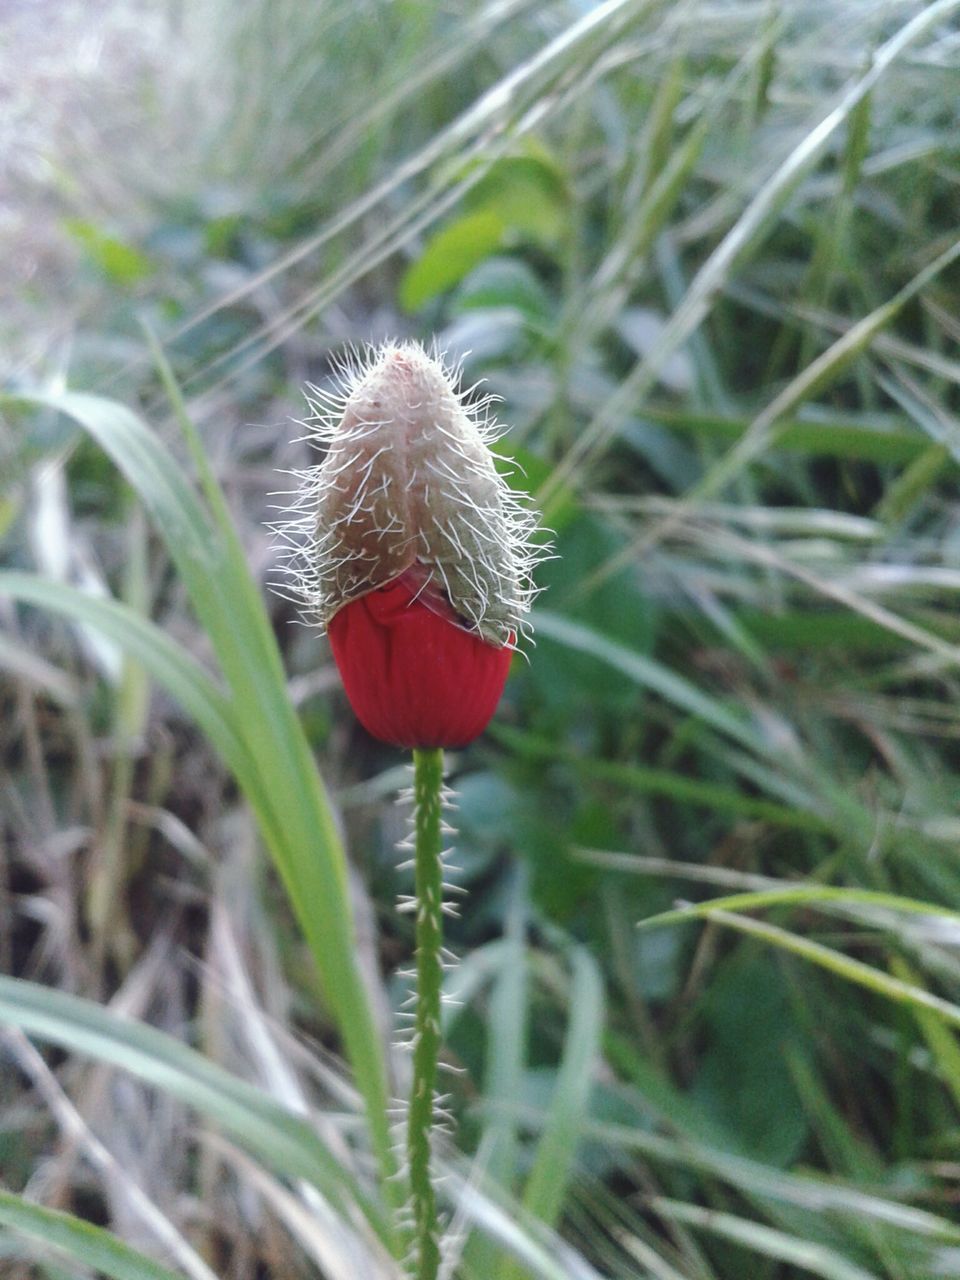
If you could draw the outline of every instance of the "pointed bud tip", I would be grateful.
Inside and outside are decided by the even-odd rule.
[[[358,708],[358,673],[345,655],[359,629],[340,617],[354,604],[403,582],[417,584],[404,600],[410,625],[381,645],[380,662],[402,661],[402,679],[427,688],[441,680],[436,655],[456,654],[450,697],[471,680],[486,692],[480,700],[490,710],[470,720],[485,724],[496,703],[517,638],[529,630],[526,617],[536,592],[531,572],[549,548],[535,540],[536,516],[498,474],[489,446],[494,426],[466,402],[458,387],[459,373],[415,342],[388,343],[343,366],[338,394],[319,393],[311,435],[328,446],[322,463],[303,472],[297,501],[292,572],[310,615],[329,631],[352,703]],[[435,638],[445,630],[458,632],[478,649]],[[387,697],[388,684],[371,672],[369,685]],[[483,651],[505,651],[498,663],[484,663]],[[411,637],[427,638],[419,660]],[[379,605],[372,601],[372,619],[379,619]],[[400,741],[397,730],[387,740]]]

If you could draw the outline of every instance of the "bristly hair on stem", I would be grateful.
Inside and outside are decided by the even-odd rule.
[[[440,1262],[439,1222],[431,1165],[436,1083],[441,1034],[441,1002],[444,964],[442,926],[443,909],[442,816],[443,778],[443,751],[436,748],[414,750],[414,856],[416,907],[416,959],[417,993],[414,1030],[412,1087],[407,1119],[407,1146],[416,1253],[415,1280],[436,1280]]]

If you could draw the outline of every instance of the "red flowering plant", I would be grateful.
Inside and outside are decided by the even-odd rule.
[[[440,1264],[439,1220],[431,1174],[431,1134],[435,1120],[434,1089],[439,1049],[442,973],[442,748],[465,746],[483,731],[499,703],[518,638],[529,632],[527,617],[535,591],[531,571],[548,550],[534,539],[536,518],[499,475],[490,446],[498,434],[489,399],[458,390],[458,373],[415,343],[388,344],[343,367],[340,386],[333,394],[311,389],[308,438],[327,449],[321,463],[297,474],[300,483],[291,518],[281,527],[297,589],[308,617],[325,628],[351,705],[362,724],[378,740],[413,749],[417,999],[413,1046],[413,1081],[406,1125],[412,1231],[411,1254],[417,1280],[435,1280]]]

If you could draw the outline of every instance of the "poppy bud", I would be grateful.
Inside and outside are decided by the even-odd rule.
[[[529,542],[536,523],[497,473],[489,446],[495,435],[487,399],[468,407],[451,371],[415,343],[389,344],[344,370],[339,395],[314,392],[310,437],[329,445],[322,463],[298,474],[301,484],[294,510],[296,519],[282,531],[292,544],[292,570],[310,615],[326,629],[353,711],[374,737],[405,747],[463,747],[483,731],[499,701],[517,639],[524,631],[534,589],[530,574],[545,549]]]

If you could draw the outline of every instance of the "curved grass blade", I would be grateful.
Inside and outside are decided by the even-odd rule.
[[[666,1198],[654,1197],[649,1203],[654,1210],[667,1220],[686,1224],[707,1230],[746,1247],[765,1258],[785,1262],[828,1280],[879,1280],[876,1275],[844,1259],[832,1249],[820,1243],[801,1239],[771,1227],[728,1213],[696,1205],[680,1203]]]
[[[245,1149],[286,1176],[312,1182],[346,1217],[350,1201],[357,1205],[381,1240],[388,1234],[384,1218],[350,1172],[329,1151],[313,1128],[253,1085],[237,1077],[173,1037],[136,1020],[120,1017],[95,1003],[21,979],[0,975],[0,1023],[18,1028],[25,1034],[125,1071],[178,1099],[214,1123]]]
[[[0,595],[25,603],[35,605],[96,628],[138,661],[193,717],[242,786],[265,832],[279,827],[267,794],[263,791],[260,774],[236,726],[233,707],[216,681],[181,647],[171,640],[160,628],[117,600],[94,596],[60,582],[29,574],[10,571],[0,573]]]
[[[469,1177],[463,1175],[458,1166],[449,1163],[440,1165],[443,1171],[442,1193],[456,1209],[458,1215],[477,1228],[502,1251],[509,1254],[523,1269],[523,1280],[602,1280],[600,1273],[553,1231],[527,1213],[516,1202],[494,1194],[495,1188],[482,1189]],[[480,1276],[484,1273],[471,1271],[465,1274]]]
[[[573,649],[587,654],[621,672],[638,685],[649,689],[677,708],[747,749],[752,754],[749,763],[738,760],[736,752],[725,753],[727,763],[743,772],[757,785],[769,787],[783,781],[760,764],[771,757],[771,744],[765,734],[755,729],[747,719],[655,659],[636,652],[576,621],[548,611],[537,611],[534,620],[539,633]],[[871,819],[862,805],[822,771],[807,765],[798,779],[788,784],[796,803],[805,810],[815,811],[826,803],[849,830],[864,833],[870,828]],[[817,785],[818,799],[813,797],[807,788],[811,781]]]
[[[697,1136],[698,1130],[686,1123],[680,1124],[680,1137],[671,1137],[634,1125],[598,1121],[587,1117],[583,1125],[583,1141],[597,1143],[603,1148],[634,1152],[651,1161],[715,1177],[749,1197],[786,1204],[822,1217],[863,1218],[891,1226],[905,1235],[913,1234],[926,1243],[940,1241],[960,1244],[960,1226],[937,1214],[823,1175],[819,1177],[812,1172],[788,1173],[753,1158],[727,1152],[715,1145],[707,1145]],[[513,1106],[510,1110],[520,1124],[535,1129],[544,1127],[546,1114],[533,1108]],[[660,1108],[662,1122],[668,1125],[677,1115],[675,1106]]]
[[[41,1207],[0,1188],[0,1225],[24,1239],[45,1249],[53,1248],[77,1263],[113,1280],[182,1280],[182,1273],[172,1271],[134,1249],[106,1230],[68,1213]]]
[[[262,830],[317,966],[365,1103],[372,1142],[389,1196],[399,1203],[400,1191],[389,1130],[386,1062],[370,998],[359,969],[344,855],[328,800],[302,728],[287,695],[283,667],[262,600],[246,566],[221,494],[212,515],[173,454],[136,414],[117,403],[93,395],[66,392],[2,398],[1,405],[52,409],[73,419],[107,452],[143,501],[178,570],[200,622],[213,645],[229,690],[236,728],[259,776],[259,804],[250,796],[259,818],[269,795],[269,808],[283,817]],[[208,497],[217,487],[208,468],[200,466]],[[203,454],[198,439],[187,437],[195,453]]]
[[[666,361],[696,333],[737,266],[759,247],[775,223],[776,217],[804,178],[824,155],[832,137],[912,43],[957,9],[959,0],[937,0],[907,21],[877,51],[869,68],[852,84],[839,101],[785,158],[758,192],[697,273],[655,345],[607,399],[536,495],[538,505],[548,520],[556,504],[558,487],[570,482],[586,461],[596,453],[628,412],[636,412],[652,390]]]
[[[584,777],[610,782],[637,793],[664,796],[678,803],[766,822],[772,825],[825,834],[832,832],[836,826],[822,815],[744,794],[733,788],[687,776],[672,770],[594,758],[570,749],[555,741],[494,722],[487,730],[488,735],[510,747],[516,754],[534,759],[547,759],[565,763]]]
[[[571,648],[589,655],[621,672],[637,684],[653,691],[666,701],[746,748],[752,754],[749,760],[740,759],[737,752],[727,751],[724,757],[727,763],[745,774],[756,785],[777,791],[778,785],[786,784],[794,803],[805,811],[820,812],[828,805],[830,815],[836,815],[835,829],[843,822],[847,831],[866,839],[872,831],[873,820],[863,805],[823,769],[808,761],[798,768],[795,777],[784,779],[763,765],[771,756],[771,743],[765,734],[755,729],[747,719],[655,659],[638,653],[574,620],[548,611],[537,611],[534,620],[539,633]],[[810,784],[816,785],[816,794],[810,792]]]
[[[780,418],[777,425],[777,448],[806,455],[845,458],[904,466],[919,460],[929,447],[929,440],[920,433],[891,426],[869,426],[840,419],[808,421],[791,418]],[[753,418],[658,405],[646,406],[643,417],[692,436],[734,445],[749,431]]]
[[[600,1051],[604,1019],[603,982],[598,965],[584,948],[577,948],[572,955],[573,974],[569,999],[569,1017],[561,1062],[544,1129],[522,1199],[524,1210],[552,1228],[560,1216],[570,1180],[592,1084],[592,1070]],[[511,1261],[501,1272],[505,1280],[518,1280],[520,1273]]]
[[[782,928],[714,907],[698,914],[711,921],[725,925],[794,954],[865,988],[896,1002],[933,1013],[952,1026],[960,1028],[960,1006],[816,942],[802,937]]]
[[[744,468],[777,438],[779,422],[820,390],[833,383],[918,294],[928,284],[960,257],[960,240],[948,247],[891,298],[855,323],[824,352],[801,370],[755,419],[737,442],[688,496],[690,501],[718,493]]]
[[[886,892],[821,885],[791,885],[786,887],[765,889],[729,895],[695,904],[690,904],[649,918],[640,922],[638,927],[646,929],[675,923],[694,918],[710,917],[719,911],[738,911],[785,904],[807,905],[821,903],[880,909],[948,920],[960,925],[960,913],[935,904]]]
[[[590,655],[620,671],[636,683],[653,691],[675,706],[763,757],[767,754],[767,745],[762,735],[754,731],[748,721],[662,664],[604,636],[578,622],[548,611],[537,610],[534,622],[539,633],[568,647]]]
[[[571,1172],[583,1117],[586,1113],[594,1065],[599,1055],[604,1019],[603,981],[596,961],[581,947],[573,952],[573,971],[569,1002],[570,1013],[560,1068],[544,1131],[523,1196],[525,1208],[552,1226],[558,1219]]]

